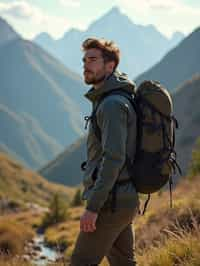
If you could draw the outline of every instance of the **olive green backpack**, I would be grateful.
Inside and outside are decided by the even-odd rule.
[[[121,95],[127,98],[132,104],[137,116],[137,134],[136,153],[135,158],[126,158],[126,163],[129,173],[130,179],[123,181],[117,181],[113,188],[113,210],[115,209],[116,195],[117,186],[131,181],[135,184],[136,190],[140,193],[148,194],[148,198],[145,203],[143,215],[150,199],[150,194],[159,191],[168,181],[170,186],[170,203],[172,206],[172,177],[178,168],[180,174],[181,174],[181,170],[176,161],[175,142],[175,129],[179,127],[177,121],[173,115],[173,106],[172,99],[169,93],[159,82],[153,81],[143,81],[134,94],[129,94],[128,92],[118,89],[110,91],[102,97],[92,114],[91,119],[92,124],[96,137],[101,141],[101,131],[97,124],[96,115],[96,110],[105,97],[115,94]]]

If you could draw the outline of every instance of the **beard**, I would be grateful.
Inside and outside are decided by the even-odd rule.
[[[92,84],[94,85],[99,83],[105,80],[106,76],[106,75],[105,73],[100,74],[102,75],[95,76],[92,72],[88,72],[91,73],[91,77],[84,74],[84,77],[85,83],[89,85]]]

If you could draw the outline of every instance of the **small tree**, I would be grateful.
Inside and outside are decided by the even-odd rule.
[[[74,207],[83,205],[83,201],[81,197],[81,190],[82,189],[78,188],[71,203],[71,206]]]
[[[47,226],[55,224],[61,222],[65,221],[68,217],[68,207],[66,203],[64,201],[59,195],[60,194],[56,193],[54,194],[49,206],[49,210],[45,215],[42,222],[42,225],[46,227]]]
[[[189,169],[189,175],[190,177],[192,176],[196,176],[194,175],[200,174],[200,136],[197,140],[195,147],[192,152],[192,158]]]

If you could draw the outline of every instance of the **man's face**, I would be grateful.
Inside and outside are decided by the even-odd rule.
[[[95,48],[91,48],[86,51],[83,58],[84,78],[86,84],[97,84],[104,80],[106,76],[108,73],[107,65],[104,61],[101,50]]]

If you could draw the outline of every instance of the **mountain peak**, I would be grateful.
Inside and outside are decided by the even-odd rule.
[[[42,32],[40,33],[34,37],[34,40],[39,41],[52,41],[53,39],[51,35],[46,32]]]
[[[64,40],[65,38],[65,41],[68,37],[70,39],[71,38],[75,38],[79,36],[81,33],[82,35],[82,31],[73,27],[69,29],[70,30],[64,33],[64,34],[60,39],[60,40]]]
[[[102,29],[105,27],[106,27],[117,24],[119,20],[124,25],[130,25],[128,24],[134,25],[133,23],[126,14],[123,14],[118,6],[113,6],[109,11],[104,14],[98,19],[90,24],[87,31],[91,31],[98,32],[98,29]]]
[[[112,19],[118,18],[122,16],[124,16],[124,14],[123,14],[118,6],[115,6],[113,7],[100,18],[101,19],[109,18]]]
[[[121,11],[119,7],[117,6],[113,6],[108,13],[113,14],[115,14],[120,15],[121,13]]]
[[[182,39],[186,36],[182,33],[183,32],[178,31],[174,32],[171,38],[172,39]]]
[[[177,31],[175,32],[174,32],[171,38],[171,42],[174,47],[175,43],[177,45],[183,40],[185,36],[182,32],[178,31]]]

